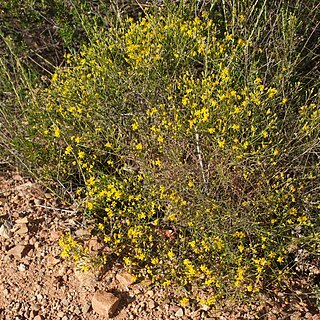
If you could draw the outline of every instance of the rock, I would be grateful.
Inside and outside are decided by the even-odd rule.
[[[94,277],[94,275],[90,270],[86,271],[82,271],[81,269],[75,268],[74,273],[75,278],[79,281],[81,285],[88,285],[93,281]]]
[[[154,309],[156,306],[154,301],[152,300],[151,299],[148,303],[148,308],[150,309]]]
[[[121,273],[116,275],[116,278],[120,284],[121,285],[124,287],[127,287],[133,284],[135,281],[136,280],[134,276],[127,272],[123,272]]]
[[[98,241],[97,237],[94,237],[88,241],[88,247],[90,251],[98,251],[102,249],[103,248],[102,244]]]
[[[33,320],[43,320],[43,317],[40,315],[38,315],[34,317]]]
[[[78,237],[81,237],[90,235],[89,231],[85,229],[79,229],[75,231],[75,235]]]
[[[22,225],[18,225],[17,231],[15,231],[15,233],[20,235],[28,233],[28,229],[26,224],[20,224]]]
[[[33,201],[36,206],[42,205],[45,201],[42,199],[34,198]]]
[[[7,288],[3,290],[3,294],[4,296],[8,296],[10,292]]]
[[[111,317],[114,313],[119,305],[120,299],[115,296],[111,293],[100,290],[99,290],[93,295],[92,300],[92,307],[95,312],[101,315]]]
[[[17,174],[12,175],[12,179],[16,181],[21,181],[23,179],[21,175],[17,173]]]
[[[26,217],[22,217],[24,218],[20,218],[15,221],[16,224],[27,224],[28,222],[28,218]]]
[[[31,308],[33,311],[37,312],[41,309],[41,305],[37,303],[36,303],[32,305]]]
[[[4,206],[5,203],[7,203],[7,198],[3,197],[0,197],[0,206]]]
[[[83,313],[85,314],[89,312],[91,308],[91,304],[89,302],[85,303],[82,307],[82,313]]]
[[[27,268],[26,265],[21,263],[21,264],[18,265],[18,270],[22,272],[26,271]]]
[[[48,267],[52,267],[56,265],[60,262],[60,259],[55,257],[51,255],[50,254],[47,258],[47,265]]]
[[[57,240],[61,237],[62,233],[61,231],[52,230],[50,233],[50,238],[52,241],[56,241]]]
[[[6,224],[2,224],[4,225],[1,225],[0,230],[0,236],[6,239],[8,239],[12,237],[12,233],[9,228]]]
[[[146,294],[147,295],[151,297],[155,296],[154,295],[154,291],[150,289],[150,290],[147,291]]]
[[[175,316],[178,317],[183,317],[184,313],[184,310],[181,308],[180,308],[176,311]]]
[[[16,258],[20,259],[24,257],[30,251],[31,247],[32,246],[18,244],[12,248],[8,251],[7,250],[7,255],[12,255]]]

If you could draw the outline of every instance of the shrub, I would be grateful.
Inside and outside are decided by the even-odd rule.
[[[201,303],[210,304],[222,296],[260,291],[264,280],[276,280],[292,271],[291,259],[301,246],[317,253],[319,237],[319,195],[317,191],[319,183],[319,128],[320,112],[315,99],[306,99],[300,107],[290,96],[292,89],[281,85],[293,75],[288,72],[291,61],[283,60],[281,66],[267,71],[260,67],[257,57],[261,53],[253,41],[229,30],[223,34],[206,11],[195,17],[187,17],[178,11],[159,11],[136,20],[125,19],[116,27],[96,31],[93,40],[77,55],[66,54],[67,66],[56,70],[49,88],[34,90],[30,96],[25,137],[17,137],[16,147],[41,175],[66,185],[72,181],[72,186],[83,201],[83,207],[97,222],[95,229],[103,238],[113,255],[118,256],[132,270],[166,286],[174,284],[201,289],[208,293]],[[297,92],[300,83],[291,83]],[[245,21],[240,18],[238,26]]]

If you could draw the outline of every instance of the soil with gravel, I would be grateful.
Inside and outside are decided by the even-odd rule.
[[[277,289],[269,294],[259,295],[255,302],[249,302],[245,305],[225,303],[221,310],[214,310],[207,307],[191,306],[182,308],[176,299],[174,291],[154,286],[147,282],[133,283],[128,280],[128,275],[117,263],[109,267],[103,266],[87,272],[82,272],[69,261],[60,258],[61,249],[58,244],[58,240],[64,232],[70,232],[76,236],[86,235],[85,221],[77,209],[66,205],[58,198],[33,181],[9,170],[1,173],[0,180],[0,319],[34,320],[57,319],[64,320],[75,319],[96,320],[113,318],[117,320],[123,319],[196,319],[288,319],[292,320],[305,319],[320,320],[319,310],[316,306],[316,302],[303,293],[308,286],[307,282],[300,280],[297,287],[290,292]],[[96,292],[110,292],[117,298],[119,303],[109,316],[98,314],[98,309],[93,303],[93,298]],[[99,242],[95,239],[90,239],[88,245],[92,251],[99,250]]]

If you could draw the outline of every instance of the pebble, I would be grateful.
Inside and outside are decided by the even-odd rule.
[[[148,307],[151,309],[154,309],[156,306],[154,301],[152,300],[151,299],[148,303]]]
[[[178,317],[183,317],[184,313],[184,310],[181,308],[180,308],[176,311],[175,316]]]
[[[28,218],[26,217],[22,217],[24,218],[20,218],[15,221],[16,224],[27,224],[28,222]]]
[[[26,265],[21,263],[21,264],[18,265],[18,270],[22,272],[26,271]]]
[[[116,276],[116,278],[121,286],[126,287],[130,286],[131,285],[135,282],[135,277],[129,273],[127,272],[121,272],[123,273],[118,273]]]
[[[15,234],[22,235],[28,233],[28,228],[26,224],[21,224],[17,230],[16,232],[15,230]]]
[[[39,311],[41,309],[41,305],[39,304],[35,304],[32,306],[32,310],[37,311]]]
[[[101,290],[97,290],[99,291],[96,291],[92,298],[92,307],[95,312],[101,315],[105,316],[109,316],[109,317],[113,315],[119,305],[120,299],[113,295],[112,293],[103,291]]]
[[[37,294],[36,297],[38,301],[41,301],[43,299],[43,295],[41,294]]]
[[[86,302],[82,307],[82,311],[84,314],[89,312],[89,311],[91,308],[91,304],[88,302]]]
[[[7,250],[7,255],[11,255],[15,257],[16,258],[20,259],[24,257],[29,251],[32,248],[29,246],[18,244],[12,248],[8,251]]]
[[[0,236],[6,239],[8,239],[12,237],[12,234],[10,230],[6,225],[7,224],[2,224],[0,228]]]

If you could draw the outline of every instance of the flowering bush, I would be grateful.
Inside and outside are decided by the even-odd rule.
[[[72,180],[77,193],[83,201],[83,209],[96,219],[96,229],[112,253],[120,258],[132,270],[165,286],[176,284],[184,286],[190,284],[207,292],[205,298],[199,298],[201,303],[209,305],[225,294],[240,294],[259,291],[264,280],[278,278],[290,272],[290,258],[302,243],[312,250],[318,250],[316,244],[319,239],[319,195],[316,191],[319,180],[319,131],[320,112],[316,104],[308,101],[300,107],[290,101],[277,82],[270,83],[254,64],[246,76],[242,74],[243,59],[256,55],[253,41],[227,31],[223,35],[205,11],[201,16],[187,18],[177,14],[149,14],[137,20],[127,19],[119,26],[103,31],[97,30],[95,38],[77,55],[66,55],[66,66],[56,70],[49,87],[36,92],[30,102],[28,120],[31,127],[24,148],[32,147],[32,154],[42,174],[65,183]],[[279,79],[285,79],[287,69],[284,65],[276,75]],[[79,248],[70,237],[68,248]],[[64,250],[65,257],[73,250]]]

